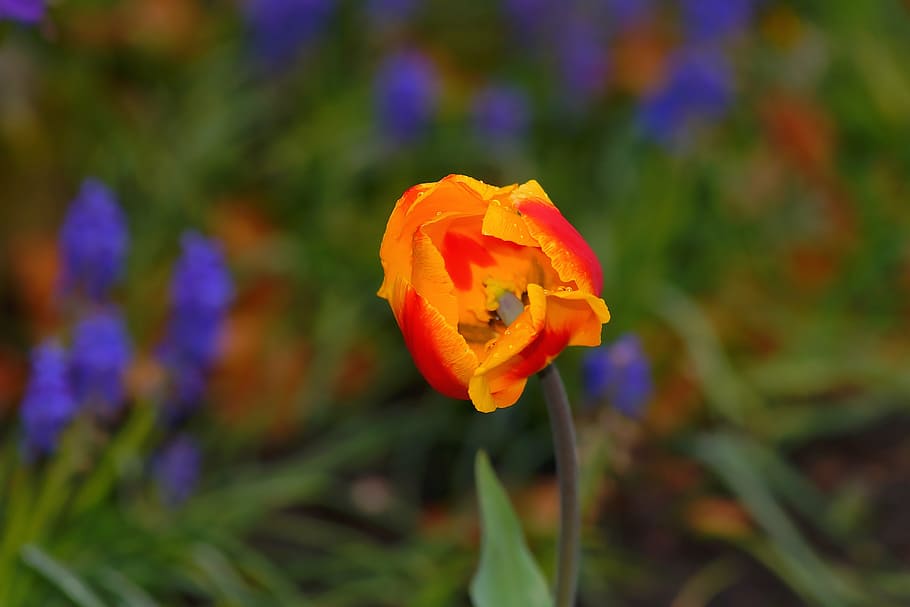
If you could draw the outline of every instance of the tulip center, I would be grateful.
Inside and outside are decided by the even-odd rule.
[[[527,290],[529,284],[537,284],[548,290],[568,286],[561,282],[549,259],[538,246],[526,246],[482,234],[480,218],[467,218],[452,222],[437,241],[448,274],[451,279],[458,308],[458,330],[482,361],[516,318],[521,314],[528,302]]]
[[[499,297],[498,301],[499,305],[498,310],[498,314],[505,324],[507,326],[512,324],[524,310],[524,304],[515,295],[510,292],[506,291]]]

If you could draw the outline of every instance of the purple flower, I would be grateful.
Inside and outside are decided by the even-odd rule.
[[[229,306],[233,297],[233,286],[220,248],[215,242],[191,231],[182,237],[183,254],[176,265],[171,285],[171,315],[165,340],[159,351],[160,358],[171,377],[172,393],[166,407],[171,422],[179,419],[199,403],[204,395],[206,375],[219,356],[219,340]]]
[[[68,383],[66,353],[58,343],[49,340],[35,348],[32,353],[31,374],[21,407],[25,452],[31,456],[51,453],[55,450],[59,435],[75,414],[77,406]]]
[[[123,380],[132,355],[130,340],[121,315],[115,309],[99,311],[81,320],[74,330],[70,369],[74,396],[81,405],[87,404],[101,416],[108,417],[116,413],[123,404],[125,398]]]
[[[415,52],[401,52],[385,59],[378,69],[375,82],[375,102],[379,121],[384,133],[399,142],[410,141],[417,137],[426,129],[436,110],[438,84],[436,71],[432,63],[424,56]]]
[[[233,286],[219,244],[194,232],[185,233],[182,239],[183,254],[176,264],[171,284],[171,302],[172,314],[167,336],[166,349],[182,363],[196,365],[206,370],[217,358],[220,332],[233,294]]]
[[[716,120],[723,116],[733,99],[732,75],[723,57],[713,52],[702,50],[688,50],[676,55],[671,61],[668,77],[662,86],[643,101],[639,109],[639,122],[645,134],[655,140],[669,147],[683,146],[691,135],[692,128],[696,123]]]
[[[686,35],[691,41],[708,42],[734,35],[744,30],[750,24],[755,8],[756,0],[681,0],[681,16],[684,30]]]
[[[171,507],[177,506],[186,501],[195,489],[198,481],[201,463],[201,454],[198,447],[193,439],[187,435],[182,434],[169,441],[153,460],[153,473],[163,501]]]
[[[503,7],[506,18],[513,26],[519,35],[528,43],[532,43],[547,35],[546,34],[553,26],[554,20],[563,14],[565,8],[560,6],[560,3],[553,0],[504,0]]]
[[[207,370],[197,365],[187,364],[179,366],[170,362],[169,366],[172,382],[172,393],[170,399],[166,404],[165,414],[168,422],[177,422],[201,403],[205,396],[207,384]]]
[[[652,381],[650,364],[638,338],[633,334],[626,334],[611,345],[588,351],[583,360],[582,367],[584,388],[588,399],[594,402],[606,402],[624,414],[631,417],[639,417],[651,396],[652,390]]]
[[[45,10],[44,0],[0,0],[0,20],[7,19],[18,21],[25,23],[37,23],[43,17]]]
[[[473,103],[473,117],[474,127],[479,138],[484,141],[489,141],[495,144],[509,144],[521,139],[525,134],[530,119],[529,102],[526,94],[518,88],[502,85],[491,85],[481,90],[475,95]]]
[[[653,13],[654,5],[653,0],[602,0],[603,16],[604,21],[614,30],[622,31],[639,25],[650,19]]]
[[[113,285],[122,275],[125,255],[128,244],[128,234],[124,217],[112,192],[100,180],[86,179],[68,211],[61,229],[60,240],[63,268],[62,286],[65,293],[81,292],[94,299],[103,299]]]
[[[599,94],[605,87],[608,67],[606,37],[597,27],[589,21],[574,19],[562,33],[558,47],[558,67],[564,86],[564,92],[568,97],[567,101],[570,106],[584,105],[593,97]]]
[[[250,0],[246,5],[246,17],[251,33],[253,45],[259,58],[269,67],[278,67],[293,59],[324,30],[335,8],[335,0]]]

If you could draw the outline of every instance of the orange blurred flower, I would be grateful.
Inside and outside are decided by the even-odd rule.
[[[515,404],[523,390],[528,376],[543,369],[568,345],[597,346],[601,341],[601,325],[610,319],[606,305],[600,297],[603,271],[590,247],[557,209],[536,181],[496,188],[462,175],[451,175],[438,182],[412,186],[398,201],[388,223],[379,253],[386,276],[378,294],[389,301],[417,367],[432,386],[449,397],[471,400],[479,411],[488,412]],[[497,313],[501,296],[510,292],[524,304],[523,312],[507,327]]]
[[[689,528],[698,533],[706,536],[732,540],[743,540],[751,536],[754,530],[751,517],[741,504],[731,499],[719,497],[705,496],[697,499],[688,506],[684,515]]]

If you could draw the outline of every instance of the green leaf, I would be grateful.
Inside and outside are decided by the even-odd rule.
[[[723,433],[701,435],[695,442],[694,453],[723,480],[765,530],[770,541],[768,551],[763,560],[785,578],[797,592],[823,605],[834,607],[857,603],[856,591],[817,554],[779,503],[759,471],[761,462],[755,462],[758,451],[749,438]]]
[[[485,453],[481,451],[476,456],[475,471],[482,523],[482,543],[479,567],[472,581],[470,593],[474,607],[550,607],[552,603],[546,581],[527,546],[518,520],[512,508],[507,495],[497,478]]]
[[[112,568],[105,567],[100,574],[105,587],[114,593],[121,602],[117,603],[123,607],[159,607],[158,603],[148,594],[141,588],[136,585],[124,575]]]
[[[59,589],[63,593],[76,605],[80,607],[104,607],[104,602],[74,573],[35,545],[30,544],[23,547],[21,552],[23,561],[30,567]]]

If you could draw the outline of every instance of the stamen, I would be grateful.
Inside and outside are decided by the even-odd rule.
[[[511,325],[525,309],[523,303],[511,291],[505,291],[498,299],[499,304],[498,311],[499,316],[507,326]]]

